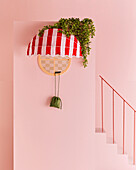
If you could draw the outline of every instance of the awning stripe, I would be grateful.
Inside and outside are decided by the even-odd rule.
[[[43,44],[42,49],[42,54],[40,55],[46,55],[46,50],[47,42],[48,30],[47,30],[45,31],[44,32],[43,37],[43,41],[42,46]]]
[[[62,33],[58,32],[57,33],[56,46],[56,55],[59,54],[60,56],[61,52],[61,43]],[[60,30],[59,28],[58,31]]]
[[[74,43],[73,54],[71,55],[76,56],[77,48],[77,39],[74,35]]]
[[[58,29],[53,29],[53,33],[51,47],[51,55],[54,56],[56,52],[56,41]]]
[[[73,50],[74,39],[74,35],[71,35],[70,38],[70,46],[69,57],[72,58]]]
[[[35,46],[36,34],[33,39],[32,46],[32,47]],[[32,48],[32,56],[34,53],[34,48]]]
[[[38,49],[39,37],[40,36],[36,35],[35,45],[34,52],[35,57],[38,53]]]
[[[50,54],[51,56],[51,47],[52,39],[53,29],[49,29],[48,31],[48,35],[51,35],[47,37],[47,41],[46,54]]]
[[[63,29],[47,29],[49,30],[45,30],[41,38],[40,36],[39,38],[38,34],[33,37],[32,41],[28,44],[27,51],[27,55],[31,56],[32,55],[36,56],[39,54],[43,56],[50,55],[54,57],[56,55],[60,55],[63,57],[67,56],[71,58],[74,56],[78,58],[82,56],[82,53],[80,44],[76,37],[77,36],[72,35],[69,37],[65,37],[67,36],[58,31]]]

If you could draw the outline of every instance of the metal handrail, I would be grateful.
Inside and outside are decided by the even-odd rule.
[[[122,96],[108,83],[100,74],[99,76],[101,79],[101,104],[102,120],[102,132],[104,132],[104,127],[103,129],[104,123],[104,116],[103,112],[104,114],[103,107],[103,82],[104,82],[111,88],[113,92],[112,91],[112,96],[113,104],[112,102],[113,108],[112,112],[113,114],[113,145],[114,143],[114,93],[116,93],[123,101],[123,155],[125,152],[125,102],[134,112],[134,129],[133,144],[133,163],[135,166],[135,115],[136,111]]]
[[[123,99],[121,100],[124,100],[127,105],[136,112],[136,111],[124,98],[111,86],[103,77],[99,75],[100,78],[112,89],[113,89],[116,94],[121,98]]]

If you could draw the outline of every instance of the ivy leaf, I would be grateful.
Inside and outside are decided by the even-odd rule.
[[[81,22],[79,18],[75,18],[71,17],[73,18],[61,18],[58,22],[53,25],[44,26],[42,30],[39,30],[39,34],[37,34],[41,37],[43,35],[44,31],[50,28],[54,28],[63,29],[58,31],[64,34],[68,37],[72,34],[73,36],[74,34],[79,42],[80,42],[82,54],[83,56],[83,64],[84,68],[87,67],[88,62],[87,58],[87,54],[91,54],[90,53],[91,48],[89,47],[91,42],[90,40],[90,36],[92,39],[95,35],[95,27],[93,23],[92,19],[86,18],[84,18]]]

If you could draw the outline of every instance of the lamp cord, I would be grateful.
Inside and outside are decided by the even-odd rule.
[[[60,75],[59,73],[58,82],[58,96],[57,93],[56,90],[57,92],[56,88],[57,90],[56,83],[57,85],[56,81],[57,77],[56,79],[56,72],[55,74],[55,97],[57,95],[59,98],[59,94],[60,82]]]

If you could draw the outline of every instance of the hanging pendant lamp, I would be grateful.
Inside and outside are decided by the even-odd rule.
[[[79,42],[76,37],[77,36],[71,35],[68,37],[60,32],[58,31],[61,30],[62,32],[62,29],[55,29],[57,28],[50,29],[52,28],[49,29],[44,31],[43,35],[40,37],[39,38],[38,34],[34,36],[30,43],[28,44],[27,51],[27,55],[30,56],[34,56],[38,57],[38,64],[41,70],[49,75],[55,76],[55,95],[52,99],[50,105],[51,107],[62,108],[62,102],[60,98],[59,97],[59,89],[60,75],[67,71],[70,66],[71,62],[71,58],[75,57],[78,58],[82,57],[81,47]],[[58,96],[56,93],[56,78],[57,74],[59,76],[58,87]]]

